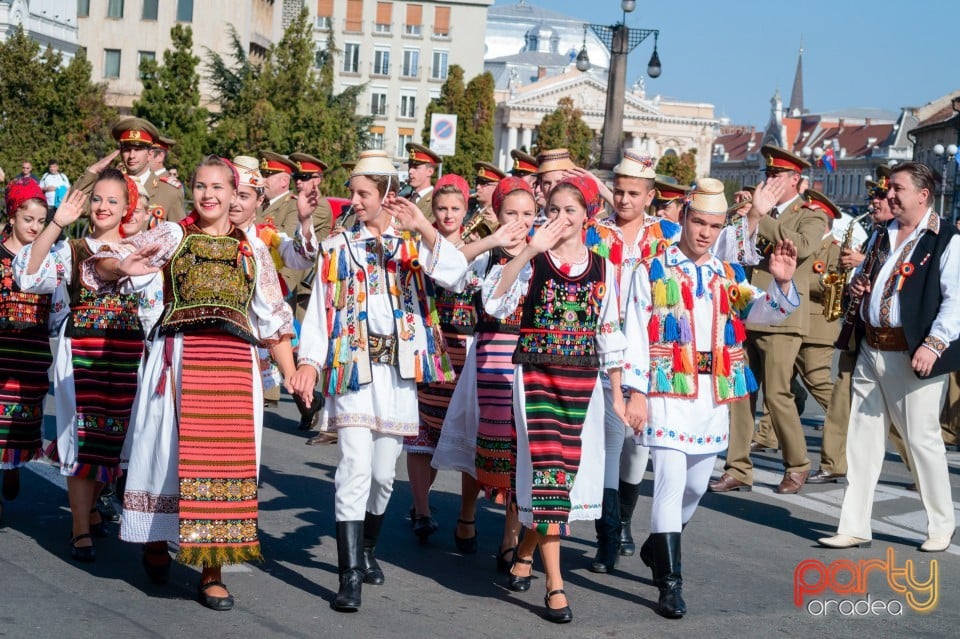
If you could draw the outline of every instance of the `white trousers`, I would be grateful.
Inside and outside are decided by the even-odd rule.
[[[681,532],[682,528],[692,517],[703,495],[706,491],[714,466],[717,454],[690,455],[675,449],[660,447],[651,447],[654,475],[654,486],[650,529],[650,533],[662,533]]]
[[[634,485],[641,483],[646,468],[649,455],[649,447],[635,443],[633,437],[634,431],[625,425],[615,413],[612,406],[612,393],[608,388],[604,388],[604,440],[605,454],[604,489],[618,489],[620,480]]]
[[[384,514],[392,493],[397,461],[402,450],[403,436],[384,434],[362,427],[344,427],[337,430],[340,456],[335,476],[335,521],[363,521],[367,512],[376,515]]]
[[[948,375],[920,379],[913,373],[909,352],[877,351],[863,342],[853,374],[851,416],[847,438],[847,484],[837,533],[867,539],[872,538],[871,523],[874,493],[882,468],[888,424],[892,423],[901,435],[907,450],[911,468],[928,521],[927,530],[930,537],[952,534],[956,524],[944,444],[941,436],[939,417],[947,392]]]

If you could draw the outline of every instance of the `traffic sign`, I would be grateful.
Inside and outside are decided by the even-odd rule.
[[[431,126],[430,147],[432,151],[441,156],[451,156],[455,155],[456,141],[457,115],[453,114],[442,114],[432,113]]]

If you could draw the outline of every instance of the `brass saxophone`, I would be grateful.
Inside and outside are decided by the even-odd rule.
[[[838,257],[837,262],[829,267],[820,277],[820,284],[825,289],[821,301],[823,308],[823,315],[828,322],[836,321],[844,314],[842,306],[843,297],[852,269],[848,268],[841,268]],[[851,248],[852,244],[855,225],[863,218],[867,216],[869,212],[852,220],[846,228],[842,240],[840,254]]]

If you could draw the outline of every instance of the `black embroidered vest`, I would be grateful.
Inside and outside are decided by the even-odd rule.
[[[110,283],[98,292],[87,287],[82,283],[80,275],[82,263],[93,255],[84,239],[76,239],[69,242],[72,254],[72,267],[71,282],[68,288],[70,303],[70,310],[64,335],[71,337],[120,337],[130,339],[143,339],[143,334],[139,318],[139,293],[123,294],[118,291],[116,283]]]

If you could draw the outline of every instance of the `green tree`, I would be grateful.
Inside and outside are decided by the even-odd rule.
[[[42,174],[48,159],[57,159],[61,169],[68,177],[75,178],[90,164],[112,148],[109,131],[117,112],[105,104],[105,85],[91,83],[91,66],[82,48],[65,66],[62,55],[49,49],[42,52],[38,43],[27,37],[22,28],[18,26],[0,46],[0,166],[4,167],[8,180],[19,173],[19,164],[26,159],[34,165],[36,173]]]
[[[583,112],[575,106],[573,100],[568,97],[559,99],[556,110],[544,117],[539,126],[536,147],[538,153],[551,149],[560,148],[565,148],[569,150],[573,161],[577,166],[588,167],[592,162],[592,152],[594,144],[594,133],[582,119]]]
[[[338,51],[332,35],[323,51],[314,51],[312,26],[306,8],[288,27],[280,41],[269,49],[261,66],[254,65],[248,58],[234,29],[231,34],[233,43],[230,63],[215,53],[209,52],[207,64],[210,78],[221,112],[215,116],[212,143],[219,153],[255,155],[261,150],[268,149],[287,154],[296,151],[310,153],[330,165],[325,181],[324,192],[328,195],[343,195],[346,174],[340,164],[353,160],[366,145],[371,117],[356,115],[358,99],[365,86],[351,87],[338,94],[333,93],[334,64]]]
[[[199,163],[208,145],[208,126],[209,112],[200,105],[199,76],[197,70],[200,58],[192,54],[193,45],[192,30],[188,25],[177,24],[170,31],[173,48],[164,51],[162,65],[154,60],[143,60],[140,69],[143,86],[141,97],[133,104],[133,114],[152,122],[163,134],[176,139],[176,146],[167,163],[187,177]]]
[[[696,160],[696,149],[691,149],[684,152],[679,156],[672,154],[664,155],[658,162],[656,168],[657,174],[664,175],[668,175],[676,179],[680,184],[687,185],[691,185],[695,183],[697,177]]]

